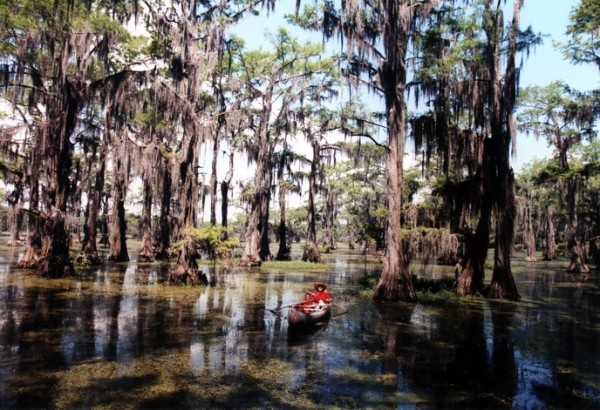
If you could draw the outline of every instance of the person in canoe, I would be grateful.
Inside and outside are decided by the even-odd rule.
[[[313,302],[317,305],[319,309],[321,309],[326,306],[331,305],[332,299],[330,295],[327,291],[327,285],[323,283],[315,283],[314,286],[315,291],[312,295]]]
[[[297,309],[302,312],[305,313],[309,313],[314,311],[317,306],[317,305],[314,300],[312,294],[307,292],[304,297],[304,300],[297,305]]]

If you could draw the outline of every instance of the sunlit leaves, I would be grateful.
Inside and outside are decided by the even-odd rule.
[[[218,225],[198,228],[189,228],[189,235],[200,249],[208,253],[211,259],[223,259],[235,248],[240,246],[239,241],[235,238],[223,239],[225,231],[226,233],[228,229]]]
[[[566,44],[558,44],[564,55],[574,63],[593,63],[600,69],[600,56],[599,52],[600,48],[600,0],[581,0],[579,4],[573,11],[570,16],[571,23],[567,29],[567,33],[570,37]]]

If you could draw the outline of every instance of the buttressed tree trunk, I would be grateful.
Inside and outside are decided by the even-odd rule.
[[[45,202],[45,211],[42,215],[42,244],[41,257],[37,272],[40,276],[46,276],[55,278],[69,276],[73,274],[73,266],[70,257],[70,237],[67,227],[66,207],[70,184],[70,174],[72,162],[72,145],[70,138],[76,125],[76,120],[80,107],[79,95],[81,90],[75,90],[73,85],[63,78],[64,84],[58,81],[54,88],[55,93],[62,95],[58,100],[47,105],[48,129],[46,136],[45,157],[46,184],[42,186]]]
[[[542,253],[544,261],[548,261],[555,260],[557,256],[556,253],[556,248],[555,231],[553,221],[553,211],[545,212],[542,218],[541,226],[542,228]]]
[[[406,112],[406,106],[402,89],[398,86],[404,83],[402,79],[406,73],[395,72],[400,69],[400,66],[391,71],[389,66],[382,70],[382,77],[396,80],[385,84],[386,96],[386,104],[388,115],[388,144],[386,156],[387,177],[386,175],[388,209],[386,233],[386,244],[387,248],[384,259],[382,274],[373,296],[375,300],[390,301],[416,301],[417,299],[409,269],[409,261],[403,250],[401,226],[401,210],[402,196],[403,158],[405,142]],[[400,79],[395,78],[399,75]]]
[[[388,130],[388,144],[386,154],[386,171],[387,199],[388,211],[386,223],[386,244],[387,248],[384,259],[382,274],[373,296],[375,300],[415,302],[417,299],[409,269],[409,260],[403,249],[401,223],[403,172],[403,158],[405,147],[406,113],[407,109],[404,93],[404,87],[406,83],[406,73],[403,61],[408,43],[408,36],[407,27],[399,27],[393,29],[394,35],[388,34],[386,41],[389,55],[393,57],[381,67],[380,77],[385,94]],[[398,18],[402,8],[408,5],[394,6],[392,1],[388,8],[388,19],[394,22]],[[389,50],[393,47],[399,49]]]
[[[199,196],[198,187],[198,156],[200,140],[194,132],[193,134],[186,134],[182,143],[183,153],[179,167],[179,177],[181,189],[179,195],[181,210],[179,220],[182,230],[178,239],[184,243],[179,246],[177,260],[175,266],[170,270],[168,280],[169,284],[183,284],[194,285],[208,282],[206,276],[200,273],[196,259],[198,255],[196,244],[192,237],[188,235],[187,231],[196,226],[196,216],[198,208],[198,200]]]
[[[262,262],[261,253],[264,253],[261,245],[263,240],[263,231],[269,228],[265,225],[268,221],[268,212],[265,219],[265,207],[268,209],[270,198],[271,174],[270,156],[271,152],[269,147],[263,146],[258,158],[256,171],[254,179],[254,191],[252,197],[251,210],[245,235],[245,242],[242,257],[240,261],[240,266],[250,267],[259,266]],[[269,257],[267,253],[264,257]]]
[[[575,207],[575,190],[571,188],[568,191],[568,196],[567,201],[570,202],[569,207],[569,220],[565,232],[565,237],[567,248],[570,252],[570,263],[567,271],[577,273],[588,273],[590,269],[587,265],[586,260],[586,252],[582,242],[578,217]],[[569,181],[568,184],[572,186],[575,182]]]
[[[488,294],[488,298],[516,300],[520,298],[511,269],[511,258],[514,242],[516,214],[516,206],[514,173],[510,165],[510,148],[516,128],[513,116],[517,88],[516,47],[517,36],[516,31],[519,27],[522,0],[514,4],[506,67],[504,78],[500,76],[500,58],[501,54],[500,43],[503,21],[501,10],[492,11],[492,20],[486,31],[488,38],[488,53],[495,57],[490,71],[491,77],[490,97],[492,101],[491,124],[491,142],[483,147],[491,149],[491,153],[484,157],[492,159],[486,169],[490,171],[487,177],[492,184],[489,193],[493,199],[495,220],[496,238],[494,257],[494,268],[490,287]],[[489,9],[493,6],[490,0]]]
[[[466,253],[456,266],[456,290],[458,294],[465,295],[471,295],[483,293],[484,281],[485,263],[487,256],[489,244],[490,228],[490,217],[491,207],[489,198],[483,196],[479,198],[481,202],[479,218],[475,232],[471,232],[470,226],[463,231],[466,248]],[[481,179],[478,183],[484,183]]]

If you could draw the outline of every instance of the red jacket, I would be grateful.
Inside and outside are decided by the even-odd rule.
[[[313,300],[316,304],[317,303],[322,300],[323,301],[327,303],[330,303],[332,299],[331,298],[331,297],[327,291],[319,292],[317,291],[313,293]]]

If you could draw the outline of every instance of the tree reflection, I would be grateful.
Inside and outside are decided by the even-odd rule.
[[[439,408],[487,408],[506,407],[514,395],[516,382],[514,347],[511,337],[512,321],[514,310],[495,311],[492,315],[492,324],[486,316],[486,300],[472,300],[460,303],[456,306],[442,308],[418,304],[408,317],[401,318],[405,326],[399,326],[395,341],[391,339],[391,331],[385,331],[384,338],[386,342],[386,357],[390,355],[388,349],[395,346],[401,365],[401,373],[404,383],[410,384],[412,390],[419,396],[428,397],[429,403]],[[390,359],[387,367],[394,372],[395,361]]]

